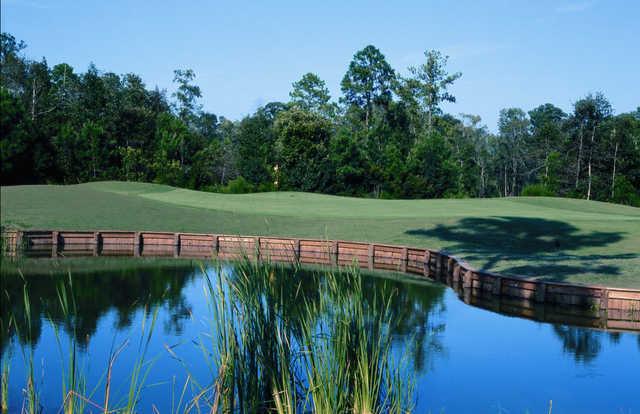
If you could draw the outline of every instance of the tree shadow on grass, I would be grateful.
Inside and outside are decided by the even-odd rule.
[[[570,276],[585,273],[606,276],[621,275],[620,267],[613,265],[600,263],[607,260],[629,260],[639,257],[635,254],[589,255],[579,253],[582,248],[601,247],[623,240],[624,232],[585,232],[566,222],[536,218],[508,217],[486,217],[484,218],[464,218],[454,225],[438,225],[429,229],[412,229],[404,232],[409,235],[439,239],[445,243],[445,249],[473,263],[481,264],[483,270],[498,270],[505,274],[528,276],[535,276],[543,280],[563,281]],[[505,262],[514,264],[505,268]]]

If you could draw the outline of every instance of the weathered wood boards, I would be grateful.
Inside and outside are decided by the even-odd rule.
[[[604,318],[612,328],[640,330],[640,290],[575,285],[504,276],[477,270],[461,259],[446,252],[410,247],[348,241],[190,233],[114,231],[96,231],[4,230],[2,236],[6,252],[14,255],[22,246],[37,255],[79,255],[86,254],[103,255],[168,256],[198,258],[216,257],[226,260],[245,258],[328,266],[357,266],[362,268],[388,270],[415,274],[445,283],[461,293],[464,300],[470,303],[485,301],[497,297],[509,299],[512,309],[528,307],[515,304],[543,304],[563,306],[569,309],[587,309],[591,318],[596,313],[594,326],[600,326]]]

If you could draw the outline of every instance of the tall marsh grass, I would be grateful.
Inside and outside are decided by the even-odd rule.
[[[155,360],[148,357],[148,348],[154,331],[159,308],[154,309],[149,318],[143,316],[139,344],[131,371],[126,392],[120,394],[115,404],[110,403],[111,391],[115,381],[111,376],[111,370],[121,352],[128,348],[130,341],[126,339],[109,357],[108,368],[90,390],[87,383],[88,372],[87,363],[87,355],[80,352],[76,327],[82,310],[77,308],[71,275],[68,279],[56,287],[57,305],[60,309],[61,320],[56,320],[50,315],[45,316],[52,328],[61,361],[61,406],[58,413],[71,414],[90,412],[95,413],[134,413],[139,411],[137,405],[146,386],[146,380]],[[26,279],[22,277],[24,281],[23,292],[23,311],[18,315],[11,314],[6,329],[7,337],[11,337],[11,330],[22,340],[17,341],[24,365],[25,376],[19,412],[23,414],[38,414],[45,411],[41,402],[35,372],[35,346],[32,335],[34,317],[38,318],[42,315],[32,315],[32,300]],[[0,397],[2,413],[9,412],[9,377],[13,348],[10,342],[2,356],[2,377],[0,391]],[[98,391],[102,386],[105,390],[101,402]]]
[[[233,265],[216,264],[213,271],[203,268],[203,293],[207,300],[209,315],[197,315],[207,321],[208,327],[195,342],[200,351],[202,361],[182,360],[177,348],[165,346],[171,357],[183,363],[185,382],[177,384],[175,372],[166,384],[171,390],[171,413],[340,413],[363,414],[386,413],[398,414],[411,412],[413,407],[413,374],[403,353],[391,352],[392,319],[389,309],[391,298],[388,294],[363,291],[362,278],[357,269],[309,272],[296,267],[287,267],[245,259]],[[146,412],[149,407],[140,407],[150,373],[160,355],[150,355],[150,345],[158,318],[158,308],[144,310],[137,349],[131,350],[129,339],[111,350],[106,369],[99,382],[89,387],[86,360],[81,355],[76,339],[74,319],[82,313],[75,300],[72,280],[70,276],[57,290],[57,301],[62,310],[64,331],[51,319],[62,363],[62,400],[60,412],[71,414],[87,412],[116,413]],[[23,399],[23,412],[32,414],[42,411],[35,381],[33,347],[22,347],[27,377]],[[124,350],[135,352],[137,357],[130,369],[128,378],[113,378],[113,367]],[[3,357],[2,408],[7,407],[9,358]],[[192,363],[208,365],[210,374],[209,378],[198,378],[189,371]],[[26,326],[31,326],[28,288],[25,281],[24,293]],[[154,413],[168,411],[153,406]]]
[[[13,325],[15,330],[19,331],[19,325],[24,326],[24,331],[22,335],[26,339],[26,344],[20,344],[20,349],[22,356],[22,360],[25,367],[25,384],[23,390],[23,396],[21,412],[28,414],[36,414],[42,412],[42,407],[40,403],[40,396],[36,384],[34,348],[30,345],[32,334],[32,322],[31,303],[27,283],[25,282],[23,289],[24,312],[22,316],[23,318],[22,324],[18,324],[15,318],[11,318],[10,324]],[[8,387],[8,377],[6,378],[7,384],[3,384],[3,389]],[[18,336],[22,334],[17,331]]]
[[[269,263],[242,261],[231,272],[220,266],[213,277],[205,276],[208,296],[213,309],[213,355],[218,372],[210,399],[218,405],[208,405],[223,412],[334,413],[409,413],[413,406],[413,383],[410,370],[400,371],[408,366],[391,354],[391,320],[389,310],[390,298],[375,294],[367,300],[363,292],[361,275],[357,269],[310,274],[297,268],[285,270]],[[310,278],[315,290],[304,289]]]
[[[9,387],[8,389],[11,363],[11,354],[9,353],[7,354],[3,354],[1,360],[0,397],[0,413],[5,414],[8,412],[9,402]]]
[[[73,331],[68,337],[70,341],[66,347],[64,344],[64,338],[57,323],[56,323],[49,317],[50,324],[52,326],[60,356],[61,361],[67,360],[66,364],[63,363],[61,372],[62,384],[63,410],[64,414],[70,414],[81,413],[85,411],[86,401],[78,396],[87,396],[86,381],[86,374],[83,366],[79,363],[78,346],[76,339],[75,325],[72,320],[78,314],[75,299],[73,293],[73,287],[71,275],[69,275],[68,282],[59,284],[56,290],[59,304],[64,320],[64,325]]]

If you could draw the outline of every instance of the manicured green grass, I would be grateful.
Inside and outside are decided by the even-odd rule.
[[[514,275],[533,276],[549,280],[599,284],[640,288],[640,209],[612,204],[560,198],[525,198],[442,200],[373,200],[288,192],[236,195],[205,193],[152,184],[113,182],[101,182],[68,186],[27,186],[5,187],[1,189],[1,224],[25,228],[156,230],[290,236],[372,241],[445,249],[462,257],[477,267]]]

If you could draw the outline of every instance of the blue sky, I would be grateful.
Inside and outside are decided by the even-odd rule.
[[[307,72],[313,71],[326,81],[335,99],[340,95],[339,83],[354,53],[368,44],[378,46],[396,70],[405,75],[407,66],[421,63],[424,49],[437,49],[450,56],[449,69],[464,73],[452,90],[458,101],[445,107],[447,112],[479,114],[490,129],[495,131],[499,109],[514,106],[528,110],[542,103],[551,102],[568,111],[574,101],[590,92],[602,91],[609,99],[617,113],[631,111],[640,105],[640,46],[640,0],[481,1],[317,1],[313,2],[291,1],[250,2],[238,1],[88,1],[2,0],[1,28],[28,43],[27,55],[36,58],[45,56],[50,64],[66,62],[83,72],[92,61],[102,70],[139,73],[150,87],[157,86],[172,92],[172,71],[177,68],[193,68],[204,96],[202,102],[206,110],[234,119],[247,115],[266,102],[287,99],[292,83]]]

